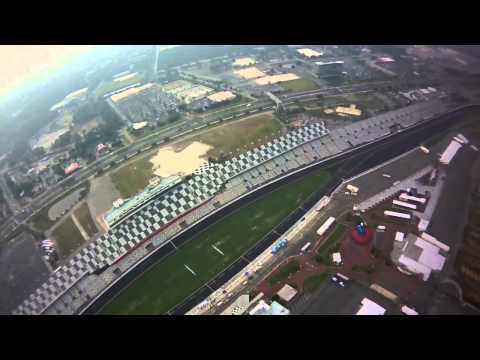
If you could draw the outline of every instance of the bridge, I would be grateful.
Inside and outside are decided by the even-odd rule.
[[[283,102],[276,96],[270,92],[268,91],[266,91],[265,94],[267,96],[276,104],[276,110],[277,112],[280,110],[285,110],[285,108]]]

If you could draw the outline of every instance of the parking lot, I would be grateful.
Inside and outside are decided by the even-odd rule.
[[[0,287],[1,291],[0,302],[0,314],[9,314],[22,301],[39,286],[48,279],[50,271],[44,262],[32,236],[25,233],[23,233],[8,244],[0,246]]]
[[[345,287],[341,287],[330,280],[328,280],[314,293],[310,295],[304,295],[295,302],[291,310],[293,315],[354,315],[360,308],[362,299],[365,297],[375,302],[386,309],[386,315],[400,315],[401,313],[398,305],[387,299],[376,292],[356,282],[351,281],[347,283]]]

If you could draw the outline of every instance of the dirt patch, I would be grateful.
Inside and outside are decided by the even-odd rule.
[[[148,160],[153,164],[154,174],[161,177],[165,177],[173,175],[189,175],[206,161],[206,153],[212,149],[211,146],[198,142],[193,142],[180,151],[175,151],[175,149],[171,147],[160,149],[156,155]]]

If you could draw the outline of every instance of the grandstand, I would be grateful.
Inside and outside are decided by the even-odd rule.
[[[150,183],[143,191],[131,198],[114,203],[114,208],[104,216],[104,221],[109,228],[113,228],[141,209],[153,199],[176,185],[182,181],[182,177],[177,176],[166,177],[161,179],[157,177],[153,178]]]

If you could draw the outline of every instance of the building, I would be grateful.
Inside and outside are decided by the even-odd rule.
[[[301,54],[303,56],[309,58],[319,57],[323,55],[323,52],[321,52],[321,53],[311,49],[307,48],[300,48],[302,49],[297,49],[297,52]]]
[[[232,100],[237,96],[230,91],[220,91],[208,96],[206,98],[214,103],[218,103],[226,101]]]
[[[108,148],[105,144],[101,143],[99,144],[98,144],[96,148],[96,152],[99,153],[105,152]]]
[[[142,129],[148,125],[148,122],[146,121],[142,121],[144,122],[137,122],[132,124],[132,126],[133,130],[137,131]]]
[[[367,298],[365,298],[361,301],[361,305],[360,308],[357,312],[356,315],[385,315],[386,309],[371,300]]]
[[[104,221],[109,228],[112,228],[118,225],[129,217],[134,214],[145,206],[152,200],[181,182],[182,178],[178,176],[171,176],[166,178],[154,178],[150,183],[143,191],[131,198],[119,201],[120,200],[115,201],[113,208],[104,217]]]
[[[214,91],[213,89],[203,85],[197,85],[185,80],[177,80],[164,85],[161,87],[162,91],[175,96],[177,100],[187,105],[194,101],[200,100],[206,96]]]
[[[316,73],[318,77],[338,76],[342,74],[344,67],[344,61],[332,61],[328,62],[314,62],[313,67],[314,72]]]
[[[409,234],[405,237],[396,236],[393,249],[391,255],[392,260],[400,271],[410,274],[416,274],[421,275],[424,281],[428,280],[432,272],[437,272],[442,270],[446,260],[446,258],[440,253],[445,251],[446,246],[438,244],[444,248],[444,249],[425,239],[417,236],[413,234]],[[432,237],[436,243],[438,241]]]
[[[360,116],[362,115],[362,111],[360,109],[356,108],[356,105],[355,104],[351,104],[349,107],[345,107],[341,106],[336,107],[336,110],[335,110],[337,114],[343,114],[353,116]]]
[[[255,82],[258,85],[270,85],[278,83],[283,82],[299,79],[301,78],[295,74],[291,73],[286,73],[288,74],[283,74],[268,76],[266,76],[256,79]]]
[[[64,170],[65,175],[69,175],[81,168],[80,164],[78,162],[74,162],[66,168]]]
[[[126,98],[130,96],[138,94],[145,90],[146,90],[152,87],[153,85],[152,83],[148,83],[141,86],[137,86],[129,88],[125,90],[114,94],[110,96],[110,99],[115,103],[117,103]]]
[[[252,58],[248,57],[243,57],[245,58],[239,58],[234,61],[232,65],[235,67],[241,67],[250,66],[256,64],[256,60]]]
[[[298,293],[296,289],[291,286],[287,284],[286,284],[276,293],[280,300],[281,300],[286,304],[290,303],[295,297]]]
[[[47,152],[48,152],[59,138],[63,135],[70,131],[71,130],[67,127],[68,128],[63,128],[49,133],[43,134],[36,140],[31,149],[42,148]]]
[[[244,79],[245,80],[249,80],[266,76],[266,74],[255,67],[250,67],[243,69],[234,71],[234,74]]]
[[[277,302],[273,301],[270,305],[263,300],[261,300],[249,311],[249,315],[290,315],[290,310],[286,308]]]

